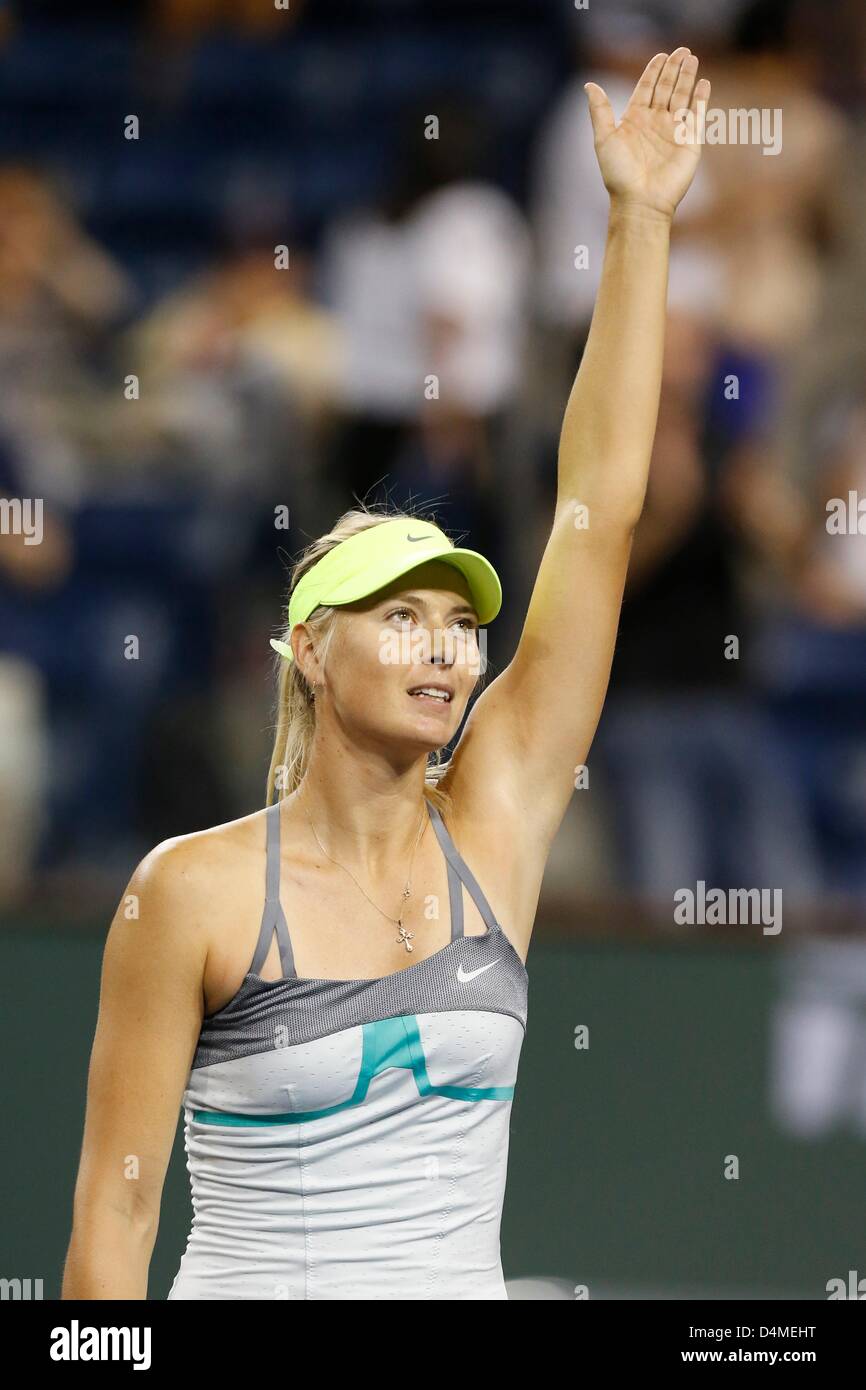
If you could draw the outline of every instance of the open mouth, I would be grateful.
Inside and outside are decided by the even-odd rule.
[[[424,703],[446,706],[452,701],[452,692],[446,688],[435,686],[418,686],[407,692],[412,698]]]

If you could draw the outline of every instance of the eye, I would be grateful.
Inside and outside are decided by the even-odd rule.
[[[415,616],[413,610],[406,607],[402,607],[391,611],[386,615],[387,620],[394,618],[400,618],[404,620],[411,620]],[[477,634],[479,629],[477,624],[474,619],[467,617],[463,617],[454,621],[456,626],[462,624],[469,633]]]

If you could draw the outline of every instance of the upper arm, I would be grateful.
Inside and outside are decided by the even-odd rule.
[[[76,1220],[99,1203],[157,1225],[163,1183],[177,1127],[178,1113],[203,1017],[203,977],[207,951],[204,908],[194,845],[172,839],[154,849],[136,869],[111,924],[104,953],[98,1017],[89,1070],[84,1135],[75,1199]]]
[[[520,640],[512,661],[475,701],[455,752],[451,788],[471,817],[486,805],[506,819],[515,815],[537,842],[549,844],[554,839],[575,786],[576,771],[586,760],[607,692],[633,529],[597,508],[589,514],[587,527],[576,526],[574,500],[560,500],[537,575]]]

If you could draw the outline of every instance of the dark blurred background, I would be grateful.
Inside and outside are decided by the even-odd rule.
[[[533,982],[503,1239],[506,1271],[604,1279],[789,1291],[810,1297],[853,1259],[866,1119],[866,237],[866,10],[859,0],[605,0],[580,11],[569,1],[290,0],[134,0],[34,3],[0,7],[0,558],[0,939],[6,979],[31,979],[33,1000],[17,986],[7,1020],[31,1031],[41,989],[79,980],[63,1182],[73,1179],[103,934],[135,863],[159,841],[243,815],[262,805],[272,734],[272,634],[281,621],[289,558],[357,499],[421,507],[500,569],[506,605],[487,635],[493,676],[512,656],[554,507],[558,427],[590,323],[604,243],[608,199],[596,166],[583,81],[599,80],[619,113],[652,54],[688,43],[712,82],[711,107],[775,113],[781,146],[709,145],[674,224],[663,393],[645,512],[636,536],[610,693],[590,759],[588,788],[576,791],[551,856],[529,963]],[[641,1152],[681,1153],[698,1131],[713,1155],[740,1150],[743,1115],[752,1116],[763,1181],[738,1213],[643,1167],[635,1145],[631,1047],[646,1066]],[[671,894],[697,883],[782,890],[786,925],[779,937],[740,929],[674,928]],[[549,1094],[551,1045],[574,1068],[573,1028],[594,1009],[621,1048]],[[533,1223],[530,1196],[552,1151],[563,1161],[556,1203],[575,1202],[574,1221]],[[53,1261],[70,1194],[46,1175],[61,1204],[36,1246]],[[855,517],[843,535],[827,528],[834,497]],[[779,1206],[758,1259],[748,1233]],[[32,1249],[33,1212],[15,1248],[22,1270]],[[695,1068],[671,1079],[686,1036]],[[671,1032],[671,1050],[652,1046],[659,1018]],[[624,1191],[639,1211],[616,1223]],[[34,1045],[33,1082],[46,1062]]]

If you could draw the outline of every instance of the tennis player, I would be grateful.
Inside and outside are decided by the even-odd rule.
[[[546,860],[594,734],[605,696],[633,531],[641,512],[659,401],[671,222],[696,169],[700,145],[680,138],[678,112],[695,111],[710,93],[693,54],[680,47],[649,62],[618,125],[602,88],[587,83],[596,151],[610,199],[609,229],[597,304],[561,434],[556,511],[516,654],[476,699],[450,762],[431,767],[430,759],[453,740],[480,677],[482,632],[501,608],[500,584],[490,563],[417,516],[353,509],[307,550],[295,567],[279,654],[278,721],[265,810],[157,845],[134,872],[108,935],[63,1298],[144,1299],[178,1110],[182,1106],[195,1218],[169,1297],[174,1300],[505,1300],[499,1241],[512,1103],[526,1021],[528,947]]]

